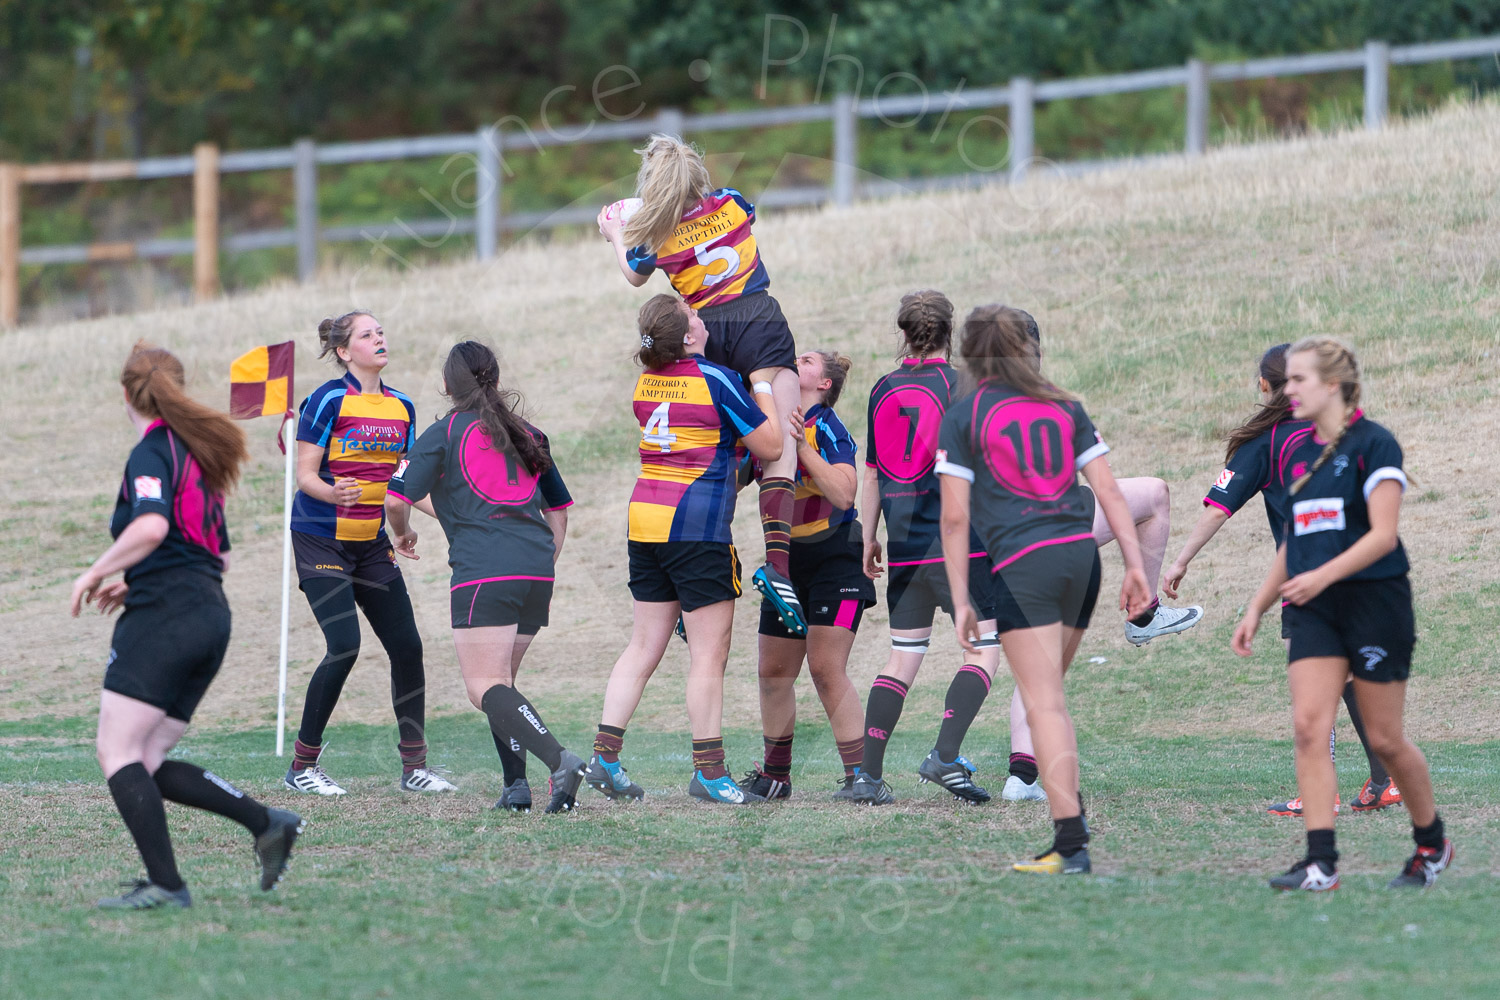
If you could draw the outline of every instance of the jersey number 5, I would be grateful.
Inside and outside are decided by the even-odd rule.
[[[694,251],[696,261],[708,271],[702,278],[704,286],[711,286],[731,278],[737,272],[740,262],[739,254],[732,248],[724,245],[706,252],[702,246],[695,246]],[[719,261],[725,262],[724,270],[715,273],[711,271],[712,264]]]
[[[677,439],[675,434],[671,434],[669,420],[669,402],[662,402],[654,409],[643,428],[643,442],[659,446],[661,452],[668,453]]]

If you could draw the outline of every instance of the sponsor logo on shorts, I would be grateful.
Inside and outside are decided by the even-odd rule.
[[[162,483],[159,478],[150,476],[139,476],[134,479],[134,491],[138,500],[162,500]]]
[[[1213,484],[1212,488],[1222,491],[1226,491],[1230,483],[1235,476],[1235,471],[1225,468],[1221,472]]]
[[[329,570],[342,572],[346,570],[342,565],[319,563],[314,565],[314,570]]]
[[[857,587],[849,587],[845,588],[840,588],[839,593],[859,593],[861,588]]]
[[[1293,506],[1293,518],[1295,534],[1300,536],[1323,531],[1340,531],[1345,529],[1346,523],[1343,497],[1310,499],[1296,502]]]
[[[1388,656],[1387,651],[1378,646],[1364,646],[1359,649],[1358,653],[1365,658],[1364,670],[1368,671],[1373,671],[1380,662]]]
[[[823,615],[828,613],[830,609],[828,605],[825,604],[820,606],[815,610],[815,614]]]

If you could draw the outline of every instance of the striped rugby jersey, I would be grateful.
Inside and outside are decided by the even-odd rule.
[[[635,389],[633,406],[641,434],[639,449],[641,468],[629,505],[629,540],[641,542],[698,541],[729,543],[735,504],[736,442],[765,421],[765,415],[747,395],[738,375],[695,354],[663,368],[641,373]]]
[[[756,241],[751,229],[756,216],[754,206],[733,187],[714,190],[686,214],[663,246],[653,253],[643,245],[627,251],[627,263],[637,273],[649,276],[657,267],[666,272],[674,288],[693,309],[722,303],[767,289],[770,280],[759,255]]]
[[[826,498],[799,462],[797,473],[791,536],[794,540],[810,541],[819,539],[829,533],[829,529],[853,521],[856,515],[855,509],[838,509]],[[804,435],[807,441],[817,449],[821,457],[830,464],[855,467],[856,445],[850,433],[832,409],[821,403],[810,408],[804,418]]]
[[[325,383],[304,400],[299,411],[297,438],[325,449],[318,475],[331,486],[337,478],[352,477],[359,481],[363,492],[353,507],[340,507],[297,491],[293,507],[291,530],[343,541],[369,541],[377,538],[383,530],[385,493],[389,479],[411,443],[416,410],[410,397],[381,383],[378,393],[362,394],[357,380],[350,374]]]

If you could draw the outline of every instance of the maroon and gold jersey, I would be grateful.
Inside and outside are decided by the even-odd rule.
[[[755,217],[755,207],[732,187],[715,190],[684,215],[665,244],[654,252],[642,245],[627,252],[627,263],[637,273],[649,276],[657,267],[666,272],[674,288],[690,306],[696,309],[719,304],[766,289],[770,278],[760,258],[752,227]]]

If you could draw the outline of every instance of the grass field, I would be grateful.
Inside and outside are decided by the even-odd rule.
[[[1259,811],[1292,788],[1289,712],[1279,645],[1267,634],[1250,661],[1228,653],[1228,634],[1271,555],[1263,516],[1247,508],[1193,564],[1184,596],[1208,609],[1196,631],[1134,650],[1102,609],[1069,684],[1095,838],[1096,876],[1062,883],[1007,874],[1005,863],[1046,843],[1045,810],[1026,803],[962,809],[912,774],[932,738],[956,646],[942,628],[886,759],[900,802],[884,811],[837,810],[825,797],[839,766],[810,686],[800,689],[795,799],[756,810],[712,811],[688,801],[682,652],[674,648],[631,726],[625,751],[648,801],[618,809],[589,792],[569,817],[491,813],[500,782],[483,720],[465,705],[446,631],[446,569],[440,532],[429,523],[409,577],[427,646],[431,748],[463,790],[442,802],[398,794],[383,656],[370,640],[329,731],[327,765],[353,792],[341,802],[295,800],[312,822],[287,881],[269,897],[253,892],[249,844],[221,819],[172,810],[180,864],[197,900],[191,912],[104,917],[91,904],[139,867],[92,759],[91,734],[109,621],[66,617],[67,584],[99,551],[130,433],[118,404],[118,364],[141,336],[180,352],[196,392],[223,405],[230,358],[256,344],[297,337],[301,395],[327,375],[311,356],[316,319],[360,304],[383,320],[394,356],[387,381],[414,394],[424,420],[439,412],[438,363],[453,339],[476,336],[496,344],[577,496],[549,628],[530,653],[521,684],[568,743],[586,745],[630,616],[622,534],[634,454],[628,402],[633,312],[646,293],[625,287],[600,242],[521,245],[490,267],[362,271],[317,288],[282,288],[200,307],[0,333],[8,363],[2,412],[13,484],[0,525],[0,835],[0,997],[245,996],[317,991],[333,997],[584,994],[776,997],[898,995],[1056,997],[1489,997],[1500,979],[1493,902],[1500,873],[1494,628],[1500,608],[1493,483],[1485,459],[1500,450],[1496,404],[1500,159],[1500,105],[1459,107],[1385,131],[1234,150],[1151,169],[767,218],[757,228],[776,292],[802,345],[844,349],[857,363],[840,411],[862,441],[862,395],[893,357],[895,300],[910,288],[942,287],[962,310],[996,298],[1030,308],[1041,322],[1050,375],[1083,396],[1121,475],[1161,475],[1174,488],[1174,553],[1222,456],[1221,435],[1251,408],[1253,362],[1266,344],[1324,332],[1350,339],[1366,362],[1365,408],[1401,438],[1415,482],[1402,513],[1420,620],[1408,729],[1427,752],[1458,859],[1434,892],[1393,896],[1380,888],[1410,850],[1404,812],[1342,819],[1343,890],[1327,899],[1273,897],[1262,882],[1301,849],[1301,826]],[[280,553],[280,461],[269,422],[251,427],[256,462],[231,505],[235,642],[182,753],[275,803],[287,803],[272,750]],[[737,770],[759,755],[752,606],[739,611],[726,700],[726,743]],[[1008,747],[1002,683],[965,746],[986,780],[1002,776]],[[321,649],[310,612],[294,597],[291,718]],[[850,667],[861,693],[886,656],[884,610],[867,615]],[[1339,771],[1346,800],[1362,781],[1358,747],[1343,726]],[[735,532],[750,566],[760,558],[754,511],[741,509]],[[1119,559],[1106,551],[1106,595],[1119,585]]]

